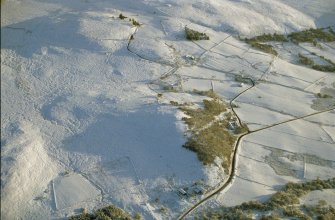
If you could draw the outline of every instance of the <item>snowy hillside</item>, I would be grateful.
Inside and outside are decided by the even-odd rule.
[[[253,47],[242,39],[269,33],[288,34],[311,28],[335,28],[335,4],[333,0],[308,0],[301,2],[290,0],[179,0],[2,0],[1,5],[1,219],[63,219],[86,210],[92,211],[111,203],[122,208],[132,215],[139,213],[146,219],[176,219],[200,201],[204,207],[223,205],[232,206],[251,200],[265,200],[288,181],[299,182],[319,178],[323,179],[335,177],[335,72],[317,70],[335,62],[335,41],[328,41],[295,43],[291,42],[269,42],[279,54],[270,54]],[[203,164],[196,153],[182,147],[189,138],[234,113],[237,121],[248,126],[248,132],[235,135],[233,149],[236,160],[230,169],[221,165],[228,161],[218,156],[211,163]],[[194,133],[184,120],[189,116],[179,107],[202,108],[204,99],[213,100],[201,91],[211,90],[225,102],[227,109]],[[185,38],[185,26],[208,35],[210,40],[190,41]],[[312,59],[315,64],[303,65],[298,58]],[[216,190],[215,196],[207,199]]]

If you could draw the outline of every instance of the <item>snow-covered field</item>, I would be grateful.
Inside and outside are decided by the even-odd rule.
[[[133,214],[139,212],[147,219],[174,219],[205,196],[191,193],[185,197],[178,192],[182,187],[190,192],[200,185],[209,193],[228,179],[219,162],[205,166],[198,160],[196,154],[182,147],[186,140],[186,128],[181,118],[185,115],[169,102],[200,104],[205,97],[196,95],[191,91],[212,89],[228,102],[233,100],[236,113],[252,132],[243,137],[239,145],[235,178],[229,186],[205,205],[234,205],[254,199],[264,200],[289,181],[307,181],[318,177],[325,179],[335,176],[335,73],[320,72],[298,64],[294,57],[299,51],[318,54],[335,61],[335,42],[324,43],[321,49],[310,44],[292,45],[288,44],[278,45],[278,57],[254,49],[238,38],[276,32],[285,34],[309,28],[335,26],[335,2],[331,0],[297,2],[292,0],[195,0],[100,0],[3,0],[1,4],[1,219],[62,219],[81,212],[82,207],[91,210],[112,203]],[[210,35],[210,41],[193,42],[185,40],[184,29],[185,25]],[[306,202],[316,200],[323,195],[317,192],[306,196]],[[250,77],[250,82],[238,83],[237,76]],[[328,99],[317,98],[316,93],[334,94]],[[135,19],[141,26],[132,25],[129,18]],[[119,19],[119,13],[129,17],[123,20]],[[252,88],[251,79],[256,83]]]

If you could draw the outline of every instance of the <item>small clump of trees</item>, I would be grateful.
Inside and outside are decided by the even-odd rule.
[[[130,22],[135,26],[141,26],[139,22],[132,18],[131,17]]]
[[[205,33],[202,33],[195,30],[191,29],[187,27],[185,27],[186,38],[189,40],[193,41],[200,40],[209,40],[209,36]]]
[[[124,16],[121,12],[119,15],[119,19],[123,20],[128,17]]]
[[[278,55],[278,52],[274,49],[272,45],[267,44],[258,42],[257,40],[249,39],[245,39],[246,43],[250,44],[253,48],[256,48],[264,52],[275,55],[275,56]]]
[[[133,25],[138,27],[142,25],[141,24],[133,18],[129,18],[129,20],[132,24]],[[121,12],[118,17],[119,17],[119,19],[123,20],[129,17],[124,16]]]
[[[69,220],[117,220],[130,220],[132,219],[130,215],[120,208],[117,207],[113,205],[109,205],[109,206],[104,207],[96,210],[94,213],[90,213],[84,212],[81,214],[73,216],[70,217]]]

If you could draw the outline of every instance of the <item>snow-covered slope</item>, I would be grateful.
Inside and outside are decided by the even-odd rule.
[[[216,164],[205,166],[200,163],[194,153],[181,147],[186,140],[185,126],[180,119],[185,116],[169,103],[174,100],[180,103],[193,102],[199,105],[205,97],[189,93],[195,89],[202,90],[212,89],[229,102],[251,85],[236,82],[235,75],[249,77],[256,81],[261,80],[255,87],[235,100],[236,112],[252,131],[317,112],[317,108],[310,107],[315,103],[315,94],[326,88],[333,89],[335,80],[333,75],[309,69],[298,65],[284,55],[277,57],[258,51],[238,39],[238,35],[249,36],[270,32],[287,33],[313,27],[335,26],[334,19],[335,3],[331,0],[298,2],[289,0],[241,0],[237,1],[221,0],[98,0],[4,0],[1,4],[1,219],[59,219],[77,213],[83,208],[90,210],[112,203],[125,209],[132,214],[139,212],[147,219],[174,219],[187,208],[201,199],[204,195],[181,196],[177,190],[201,185],[209,192],[227,179],[218,159]],[[322,161],[329,161],[334,151],[334,119],[334,112],[325,113],[304,118],[304,122],[297,121],[254,134],[244,139],[240,153],[248,158],[240,157],[238,165],[240,179],[236,179],[226,193],[218,196],[217,203],[233,204],[250,199],[260,198],[275,191],[272,186],[316,177],[318,173],[325,179],[334,171],[334,167],[304,162],[299,159],[292,165],[283,158],[278,158],[298,169],[297,176],[277,174],[276,167],[263,162],[270,152],[270,148],[301,155],[314,154]],[[210,41],[191,42],[185,40],[184,31],[185,25],[210,35]],[[321,55],[334,59],[334,43],[328,43]],[[161,89],[166,85],[178,88],[178,92]],[[130,22],[130,18],[140,22],[140,28]],[[323,150],[318,153],[312,146],[319,145]],[[123,20],[118,18],[120,13],[128,17]],[[320,49],[303,47],[318,53]],[[258,169],[263,171],[249,178]],[[264,186],[266,178],[270,179],[268,183]],[[241,192],[237,198],[235,192]]]

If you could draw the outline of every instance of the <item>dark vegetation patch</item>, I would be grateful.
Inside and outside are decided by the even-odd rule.
[[[246,40],[246,42],[252,46],[254,48],[256,48],[264,52],[275,55],[275,56],[278,55],[278,52],[274,49],[272,45],[267,44],[263,43],[260,43],[256,41],[251,40],[253,41]]]
[[[69,220],[130,220],[132,219],[130,215],[120,208],[117,207],[112,205],[111,205],[98,209],[93,213],[82,213],[82,214],[70,217]]]
[[[314,65],[314,61],[311,59],[305,56],[300,53],[298,54],[299,58],[299,63],[306,65]]]
[[[138,26],[141,26],[141,24],[133,18],[129,18],[129,20],[132,24],[132,25],[140,27]],[[119,19],[123,20],[129,17],[124,16],[121,12],[118,17],[119,17]],[[133,35],[131,38],[132,41],[133,37]]]
[[[119,19],[123,20],[128,17],[124,16],[121,12],[119,15]]]
[[[328,94],[317,93],[316,96],[318,98],[332,98],[332,96]]]
[[[335,66],[334,64],[330,65],[322,65],[315,64],[312,66],[313,67],[311,68],[319,71],[328,72],[335,72]]]
[[[285,35],[279,34],[273,33],[275,34],[266,34],[260,35],[249,39],[245,39],[249,41],[262,42],[268,42],[272,41],[277,42],[288,42],[288,40]]]
[[[191,29],[187,27],[185,27],[186,38],[189,40],[209,40],[209,36],[205,33],[202,33],[195,30]]]
[[[178,92],[178,90],[173,86],[169,85],[165,85],[165,87],[164,85],[162,89],[167,92]]]
[[[306,30],[298,32],[294,32],[292,33],[287,36],[293,43],[302,43],[306,42],[313,43],[315,46],[317,41],[328,42],[330,42],[335,41],[335,34],[331,28],[330,27],[328,28],[321,28],[313,29],[313,28]]]
[[[262,51],[271,54],[276,55],[278,54],[276,50],[271,45],[267,44],[264,43],[267,42],[288,42],[288,40],[284,35],[273,33],[275,34],[265,34],[253,37],[254,38],[247,38],[246,37],[245,42],[249,44],[253,47],[258,49]]]
[[[135,26],[139,26],[137,27],[141,26],[139,22],[132,18],[131,20],[130,18],[130,22]]]
[[[322,200],[316,205],[301,205],[299,199],[311,191],[329,189],[335,189],[335,178],[326,180],[321,180],[319,179],[304,183],[289,183],[284,186],[281,191],[274,194],[269,200],[264,202],[256,201],[245,202],[240,205],[233,207],[223,207],[205,211],[199,214],[195,219],[242,219],[249,220],[253,219],[253,214],[257,213],[262,216],[260,220],[270,220],[287,218],[288,217],[296,219],[308,220],[315,219],[330,220],[335,219],[335,209]]]

